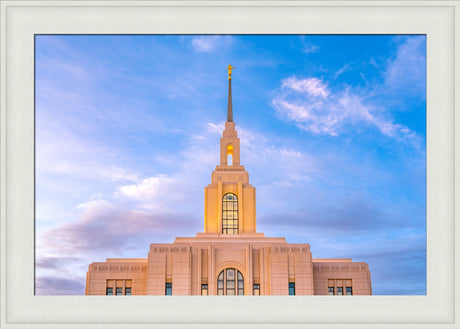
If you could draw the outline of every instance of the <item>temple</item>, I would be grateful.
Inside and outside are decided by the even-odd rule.
[[[256,190],[249,182],[249,175],[240,162],[240,143],[233,119],[231,77],[233,66],[228,66],[228,98],[227,119],[220,143],[220,162],[211,175],[211,182],[204,190],[204,233],[197,233],[195,237],[177,237],[172,244],[151,244],[147,258],[137,259],[108,259],[104,262],[95,262],[90,264],[87,274],[85,294],[90,295],[372,295],[371,277],[368,265],[363,262],[354,262],[350,259],[313,259],[309,244],[290,244],[282,237],[268,237],[256,231]]]

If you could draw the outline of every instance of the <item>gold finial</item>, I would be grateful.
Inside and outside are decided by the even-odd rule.
[[[236,68],[234,67],[232,67],[230,63],[228,66],[228,76],[229,74],[228,79],[231,80],[232,69]]]

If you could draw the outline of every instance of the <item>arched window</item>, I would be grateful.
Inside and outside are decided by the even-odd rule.
[[[229,144],[227,146],[227,165],[233,165],[233,145]]]
[[[236,195],[232,193],[228,193],[223,196],[222,207],[222,234],[238,234],[238,199]]]
[[[233,158],[232,154],[228,154],[227,160],[227,164],[229,165],[233,165]]]
[[[244,281],[243,276],[240,271],[233,268],[227,268],[221,272],[218,276],[217,285],[217,295],[244,295]]]

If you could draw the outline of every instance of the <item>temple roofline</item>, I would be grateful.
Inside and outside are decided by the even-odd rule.
[[[199,243],[203,242],[210,243],[210,242],[218,244],[223,243],[257,243],[280,244],[288,244],[284,237],[265,237],[264,233],[236,234],[228,234],[206,233],[197,233],[195,237],[176,237],[174,242],[179,244],[184,243]]]
[[[319,259],[313,259],[313,262],[352,262],[352,259],[350,258],[334,258],[326,259],[323,258]]]
[[[108,258],[107,257],[106,262],[147,262],[147,258]]]

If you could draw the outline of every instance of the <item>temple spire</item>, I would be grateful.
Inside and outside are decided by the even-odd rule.
[[[233,122],[232,99],[232,94],[231,83],[231,79],[232,69],[236,68],[234,67],[232,67],[230,63],[228,66],[228,79],[229,83],[228,90],[228,107],[227,122]]]

